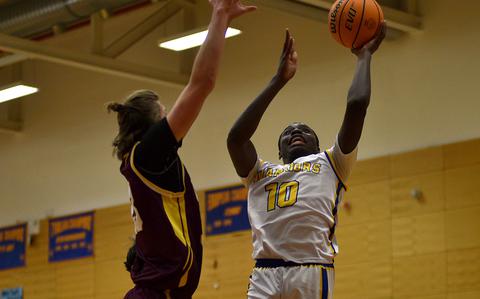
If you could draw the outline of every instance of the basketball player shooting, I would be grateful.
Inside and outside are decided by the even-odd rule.
[[[314,298],[333,299],[334,271],[333,262],[338,250],[335,234],[338,207],[346,188],[345,183],[349,176],[357,155],[357,147],[361,134],[371,92],[370,65],[372,56],[378,48],[385,36],[386,27],[384,23],[375,38],[360,48],[351,50],[358,57],[353,81],[348,93],[345,115],[335,143],[330,149],[320,152],[318,136],[308,125],[298,122],[292,123],[283,130],[278,141],[279,156],[284,162],[280,165],[264,161],[258,158],[256,150],[250,139],[253,135],[266,109],[275,96],[297,72],[297,53],[294,46],[294,40],[287,30],[279,67],[276,74],[264,90],[247,108],[240,116],[229,132],[227,144],[231,159],[238,174],[248,188],[248,213],[253,235],[253,258],[257,261],[249,282],[248,299],[299,298],[310,299]]]
[[[108,106],[108,110],[118,112],[119,132],[113,143],[117,156],[122,162],[120,170],[129,183],[132,216],[136,233],[135,244],[128,253],[126,266],[136,286],[126,294],[125,299],[189,299],[197,288],[202,264],[201,225],[199,205],[188,173],[178,155],[177,151],[200,111],[203,103],[214,87],[225,42],[225,33],[231,20],[248,12],[255,10],[255,6],[245,6],[238,0],[210,0],[213,10],[207,37],[200,49],[194,63],[189,82],[180,94],[171,110],[167,113],[164,106],[160,104],[158,95],[152,91],[140,90],[131,95],[123,104],[113,103]]]

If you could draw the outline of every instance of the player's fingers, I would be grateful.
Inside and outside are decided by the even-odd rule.
[[[289,32],[288,27],[285,31],[285,36],[284,45],[284,49],[286,49],[288,43],[289,37]]]
[[[286,44],[283,55],[282,54],[282,59],[283,61],[287,59],[288,59],[292,46],[292,39],[289,35],[287,42],[286,40]]]
[[[285,38],[283,47],[282,52],[282,58],[285,55],[288,43],[289,38],[289,34],[288,27],[285,32]]]
[[[244,10],[246,13],[251,12],[256,10],[258,8],[255,6],[244,6]]]
[[[289,40],[287,46],[286,53],[287,58],[290,54],[292,50],[293,44],[293,39],[290,35]]]
[[[289,53],[291,57],[293,53],[296,52],[295,47],[295,40],[292,36],[292,40],[291,44],[292,42],[291,46],[290,51]]]
[[[291,56],[291,61],[296,64],[298,60],[298,56],[297,51],[294,51]]]
[[[384,39],[386,35],[386,31],[387,27],[385,22],[382,23],[381,29],[378,35],[375,39],[375,45],[374,43],[375,50],[378,49],[378,48]]]

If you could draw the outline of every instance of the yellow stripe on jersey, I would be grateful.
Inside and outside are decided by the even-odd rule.
[[[344,182],[344,180],[340,175],[339,171],[334,158],[333,159],[333,154],[330,149],[328,150],[326,150],[325,153],[327,154],[328,158],[328,160],[332,163],[330,163],[332,166],[337,177],[342,184],[345,189],[346,190],[347,190],[347,186]]]
[[[190,238],[189,236],[187,219],[185,207],[185,200],[183,196],[181,197],[168,197],[164,198],[163,202],[165,211],[167,216],[176,236],[187,248],[188,252],[185,264],[183,268],[184,273],[180,280],[179,287],[182,287],[186,285],[188,278],[188,273],[193,263],[193,252],[191,248]]]
[[[185,180],[185,171],[182,163],[181,165],[182,169],[182,177],[183,191],[179,192],[174,192],[161,188],[143,176],[134,165],[134,156],[135,148],[140,142],[136,143],[131,152],[130,159],[130,164],[134,172],[144,184],[154,191],[162,195],[163,199],[163,204],[165,212],[173,229],[176,236],[188,250],[186,261],[182,269],[184,273],[181,278],[178,287],[182,287],[185,286],[188,280],[188,273],[193,263],[193,252],[191,245],[188,228],[186,211],[184,194],[186,189]],[[170,298],[170,293],[167,289],[166,294],[167,298]]]
[[[158,186],[143,176],[138,170],[135,166],[134,161],[134,154],[136,147],[139,143],[138,141],[134,146],[131,152],[130,159],[130,164],[134,172],[140,179],[144,184],[154,191],[168,197],[175,197],[182,196],[185,192],[185,181],[184,168],[182,163],[181,167],[182,165],[182,173],[183,189],[184,191],[178,192],[173,192],[162,188]]]
[[[189,246],[189,252],[190,250],[189,256],[192,258],[188,259],[187,258],[187,262],[184,267],[184,273],[181,278],[179,283],[178,287],[184,287],[187,283],[188,279],[188,275],[191,267],[193,263],[193,253],[191,248]]]
[[[184,273],[181,278],[179,285],[179,287],[181,287],[185,286],[188,280],[188,274],[193,263],[194,258],[193,255],[193,251],[191,247],[191,243],[187,224],[187,220],[185,202],[184,198],[183,197],[181,201],[180,199],[180,210],[182,217],[181,216],[182,224],[183,229],[184,227],[185,235],[185,240],[187,244],[189,252],[188,251],[187,259],[186,263],[183,268]]]

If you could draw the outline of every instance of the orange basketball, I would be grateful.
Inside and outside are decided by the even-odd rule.
[[[348,48],[359,48],[372,39],[381,25],[384,19],[383,11],[378,3],[374,0],[337,0],[330,9],[328,22],[330,31],[333,36],[339,43]]]

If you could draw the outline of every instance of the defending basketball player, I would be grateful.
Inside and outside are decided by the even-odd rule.
[[[117,156],[122,162],[120,170],[129,183],[132,216],[136,234],[134,247],[129,250],[126,265],[136,286],[125,295],[126,299],[151,299],[169,298],[186,299],[191,298],[198,285],[202,261],[201,228],[199,205],[189,176],[177,153],[182,141],[200,112],[203,103],[213,89],[216,79],[221,55],[224,47],[226,30],[231,20],[248,12],[255,10],[255,6],[245,6],[238,0],[210,0],[213,10],[208,35],[195,60],[189,82],[176,101],[171,111],[167,113],[164,106],[160,104],[158,95],[152,91],[146,90],[137,91],[128,98],[124,104],[113,103],[107,108],[118,113],[119,133],[113,143]]]
[[[230,131],[228,138],[228,149],[236,171],[248,188],[248,211],[253,237],[253,258],[257,261],[250,280],[247,298],[254,299],[278,298],[287,299],[299,298],[310,299],[314,298],[333,299],[334,270],[333,266],[334,258],[338,251],[335,235],[338,206],[346,189],[345,185],[357,156],[357,145],[359,141],[371,93],[370,66],[372,55],[378,48],[385,36],[386,27],[384,23],[376,37],[361,48],[351,50],[357,57],[357,64],[352,84],[348,93],[345,115],[334,146],[322,152],[319,147],[319,141],[314,131],[307,125],[297,122],[293,123],[283,130],[278,140],[279,156],[284,161],[281,165],[264,161],[259,158],[251,139],[266,109],[275,96],[296,73],[297,65],[297,53],[294,47],[294,41],[287,29],[283,51],[277,73],[264,90],[247,108],[240,116]]]

